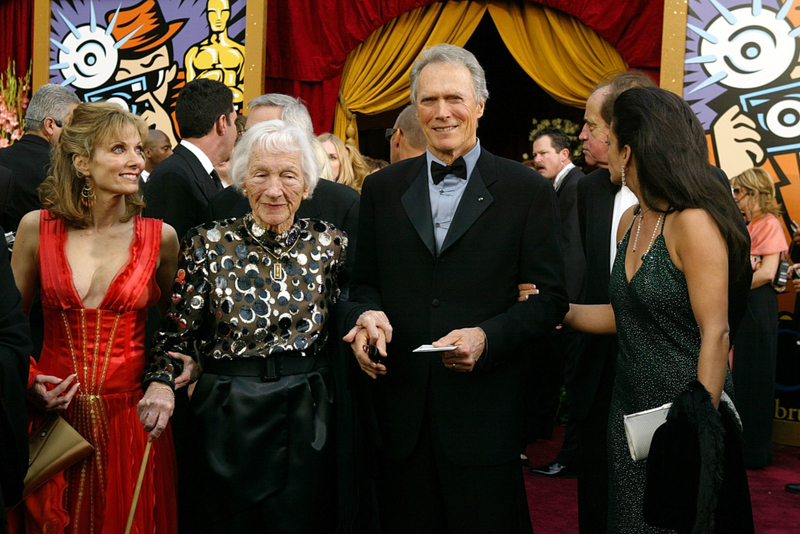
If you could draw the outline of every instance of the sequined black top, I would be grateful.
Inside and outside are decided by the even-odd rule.
[[[194,343],[206,358],[227,359],[247,357],[263,357],[282,351],[300,351],[308,355],[325,344],[327,334],[325,327],[332,303],[338,299],[337,275],[344,266],[347,243],[346,235],[329,223],[312,219],[297,219],[291,228],[281,235],[265,230],[249,214],[244,217],[219,221],[190,230],[183,242],[173,289],[172,304],[155,338],[144,382],[156,380],[174,384],[177,373],[166,370],[176,367],[167,350],[194,355]]]

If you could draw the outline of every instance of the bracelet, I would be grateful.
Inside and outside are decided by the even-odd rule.
[[[167,385],[163,384],[159,385],[155,383],[154,383],[147,387],[149,392],[151,389],[156,390],[160,389],[169,391],[172,393],[173,399],[175,398],[175,394],[173,389]]]

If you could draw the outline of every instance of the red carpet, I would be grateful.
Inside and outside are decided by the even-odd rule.
[[[763,470],[747,471],[751,495],[756,534],[800,534],[800,495],[788,493],[784,490],[786,483],[800,483],[800,448],[775,445],[774,450],[774,465]],[[553,480],[528,475],[525,469],[525,481],[533,527],[536,534],[573,534],[578,532],[577,501],[577,479]],[[563,440],[564,427],[556,426],[552,440],[539,442],[528,446],[527,453],[533,467],[553,461],[559,451]]]

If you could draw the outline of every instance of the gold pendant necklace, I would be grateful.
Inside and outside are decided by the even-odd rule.
[[[252,214],[248,212],[244,226],[249,235],[253,238],[253,241],[272,257],[274,260],[271,272],[271,277],[273,281],[277,281],[283,278],[283,269],[282,260],[289,255],[300,240],[298,235],[293,244],[284,252],[279,255],[274,253],[267,247],[259,241],[259,237],[264,235],[266,231],[255,219]],[[252,231],[246,222],[249,222],[254,226]]]

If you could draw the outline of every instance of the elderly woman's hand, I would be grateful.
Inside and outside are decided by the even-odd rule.
[[[65,411],[68,407],[72,399],[78,390],[80,383],[74,382],[77,374],[71,374],[65,380],[51,375],[37,375],[32,386],[27,392],[27,400],[33,404],[37,409],[47,412],[54,411],[58,412]],[[46,384],[51,384],[56,385],[53,389],[49,389]]]
[[[183,371],[175,380],[175,388],[176,390],[187,386],[197,381],[202,373],[202,368],[199,363],[195,361],[192,357],[181,353],[169,351],[168,353],[172,358],[181,360],[183,364]]]
[[[140,422],[144,425],[144,430],[150,434],[148,439],[151,443],[158,438],[166,427],[169,420],[173,412],[175,404],[175,396],[173,390],[169,385],[159,382],[151,382],[144,396],[137,406]]]

